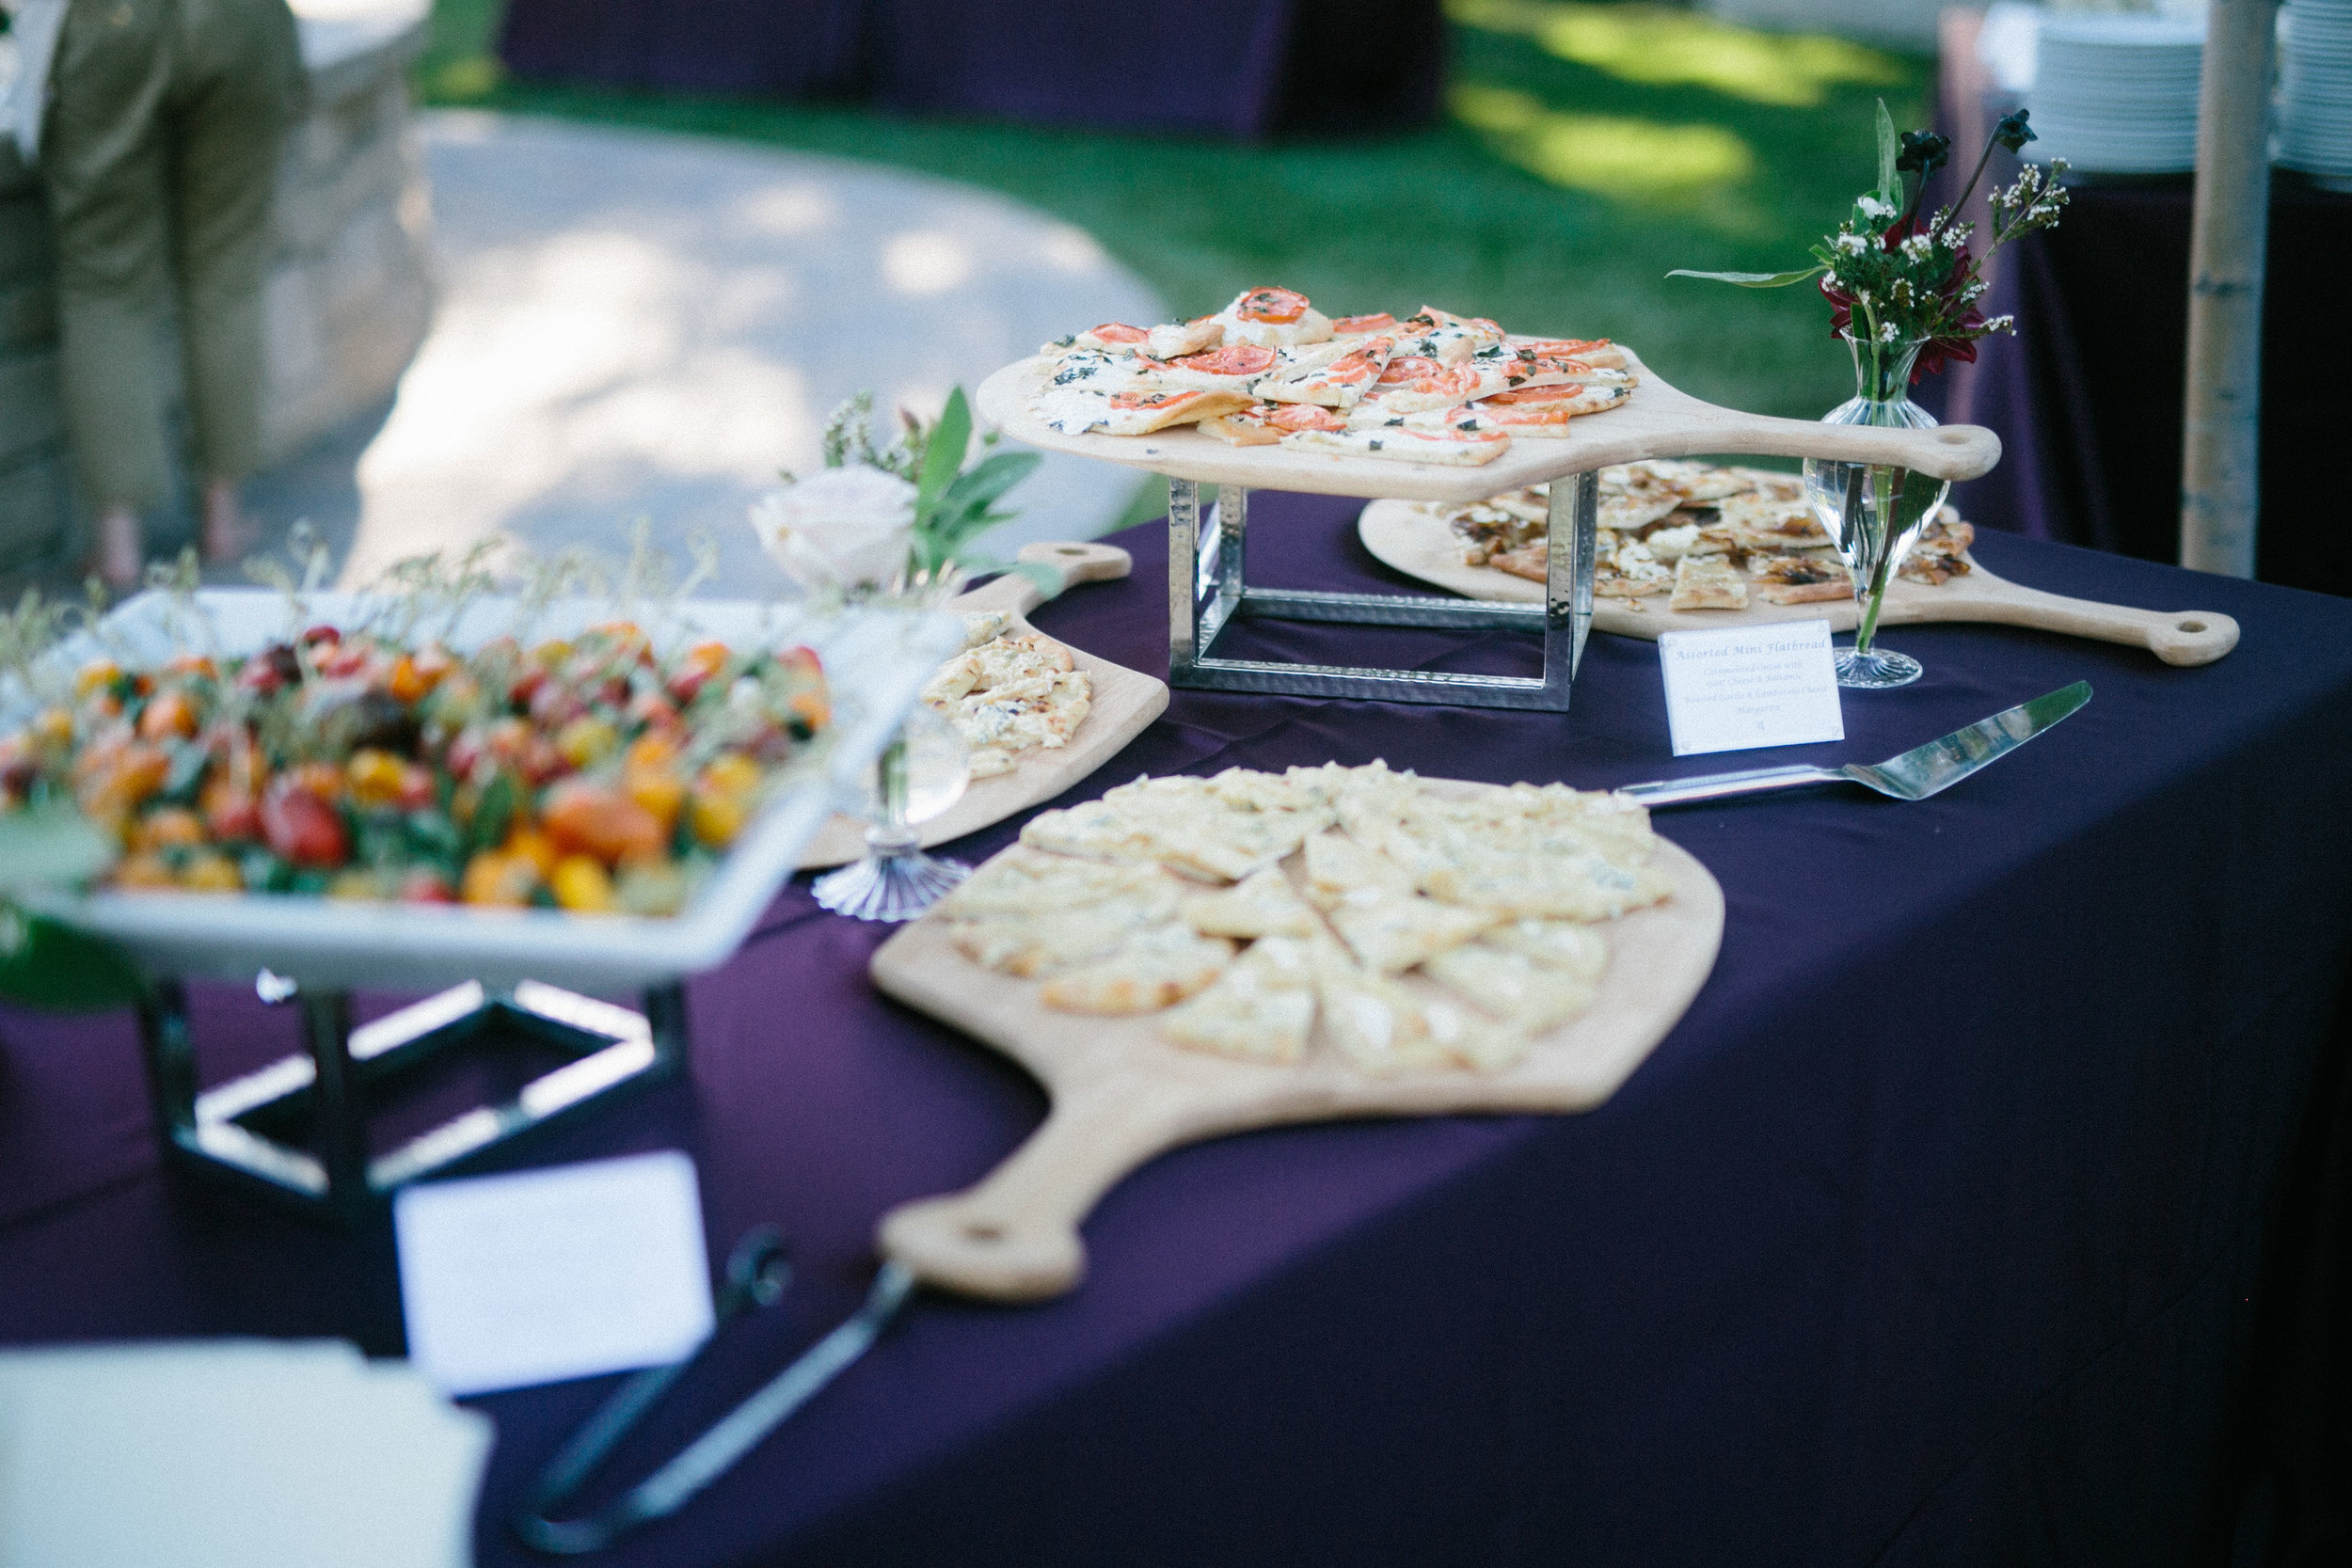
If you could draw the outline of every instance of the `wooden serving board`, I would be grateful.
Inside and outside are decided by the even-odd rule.
[[[977,831],[1064,792],[1105,763],[1166,709],[1170,696],[1166,683],[1066,644],[1076,667],[1089,674],[1092,689],[1091,707],[1068,744],[1058,749],[1039,748],[1019,754],[1012,771],[975,781],[953,807],[917,829],[926,848]],[[1089,543],[1032,543],[1017,552],[1020,562],[1051,565],[1063,573],[1065,586],[1127,577],[1132,569],[1132,555],[1118,546]],[[1046,597],[1034,579],[1019,574],[1007,574],[948,602],[946,610],[963,613],[1000,610],[1013,613],[1012,632],[1033,631],[1025,615]],[[839,865],[864,857],[866,823],[836,814],[813,837],[799,862],[803,870]]]
[[[2239,639],[2239,625],[2229,615],[2204,610],[2156,611],[2066,597],[2025,587],[1992,573],[1971,558],[1972,572],[1935,586],[1899,578],[1887,590],[1881,617],[1882,626],[1931,622],[2004,623],[2145,648],[2169,664],[2184,667],[2210,663],[2229,654]],[[1544,586],[1495,568],[1467,565],[1439,507],[1403,500],[1375,500],[1362,510],[1358,522],[1359,537],[1373,556],[1398,571],[1471,598],[1542,604]],[[1859,609],[1851,597],[1783,606],[1753,601],[1745,610],[1671,611],[1663,595],[1653,595],[1637,610],[1626,601],[1597,596],[1592,626],[1598,630],[1652,640],[1668,631],[1827,619],[1834,631],[1851,631],[1859,623]]]
[[[1575,419],[1562,437],[1514,436],[1507,451],[1483,467],[1454,467],[1285,449],[1279,446],[1235,447],[1184,426],[1141,436],[1063,434],[1030,414],[1031,400],[1044,386],[1053,361],[1041,355],[1004,368],[983,382],[975,399],[981,417],[1003,433],[1030,445],[1195,481],[1295,492],[1464,502],[1576,472],[1645,458],[1726,453],[1810,457],[1893,464],[1955,482],[1979,477],[1997,464],[2001,446],[1994,433],[1978,426],[1951,425],[1917,431],[1837,426],[1743,413],[1705,403],[1667,384],[1628,350],[1628,359],[1642,380],[1629,401],[1613,410]]]
[[[1437,1071],[1374,1079],[1352,1069],[1318,1033],[1304,1060],[1293,1066],[1260,1066],[1178,1048],[1159,1036],[1158,1015],[1114,1018],[1051,1012],[1037,1000],[1042,982],[1000,975],[969,961],[949,942],[946,921],[929,916],[902,929],[875,953],[870,971],[879,990],[1004,1052],[1041,1080],[1053,1101],[1045,1122],[984,1180],[961,1193],[899,1206],[882,1220],[879,1248],[929,1284],[967,1294],[1012,1302],[1048,1298],[1075,1287],[1086,1268],[1078,1227],[1099,1198],[1124,1176],[1159,1154],[1192,1142],[1246,1130],[1337,1118],[1487,1112],[1558,1113],[1589,1110],[1607,1100],[1678,1021],[1709,974],[1722,939],[1723,891],[1695,858],[1661,838],[1654,862],[1675,879],[1672,898],[1607,926],[1612,954],[1590,1012],[1537,1039],[1522,1061],[1507,1072]]]

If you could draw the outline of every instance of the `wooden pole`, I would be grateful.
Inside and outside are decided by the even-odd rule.
[[[2268,107],[2276,0],[2212,0],[2202,63],[2190,278],[2180,564],[2195,569],[2250,578],[2255,572],[2258,506],[2262,305],[2269,193]]]

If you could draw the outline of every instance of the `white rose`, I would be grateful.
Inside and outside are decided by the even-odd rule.
[[[811,587],[836,586],[846,589],[889,586],[907,562],[918,491],[914,485],[887,472],[861,465],[823,469],[786,488],[769,493],[750,508],[750,520],[764,547],[794,578]]]

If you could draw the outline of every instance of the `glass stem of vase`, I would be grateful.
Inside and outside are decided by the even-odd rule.
[[[878,759],[878,781],[882,810],[882,819],[867,831],[868,847],[882,854],[903,853],[914,847],[918,840],[907,820],[909,782],[908,747],[903,733],[895,736]]]

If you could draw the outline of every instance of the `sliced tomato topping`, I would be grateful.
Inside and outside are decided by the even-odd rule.
[[[1407,356],[1392,358],[1385,368],[1378,384],[1382,386],[1399,386],[1434,373],[1441,367],[1436,359],[1423,356]]]
[[[1309,430],[1343,431],[1346,427],[1345,418],[1332,410],[1312,404],[1286,404],[1267,417],[1266,422],[1284,431],[1295,432]]]
[[[1344,336],[1369,332],[1388,332],[1397,325],[1396,319],[1390,312],[1377,313],[1342,318],[1333,324],[1335,335]]]
[[[1093,327],[1088,335],[1102,342],[1128,343],[1143,341],[1150,336],[1147,330],[1120,323],[1109,323]]]
[[[1220,375],[1254,375],[1264,372],[1276,363],[1278,356],[1273,349],[1256,345],[1237,344],[1178,358],[1174,363],[1187,370]]]
[[[1581,396],[1585,388],[1572,384],[1563,384],[1523,388],[1497,393],[1479,401],[1483,403],[1508,406],[1553,402]]]
[[[1552,356],[1574,357],[1585,352],[1611,346],[1611,340],[1549,340],[1527,341],[1513,345],[1519,354],[1529,356]]]
[[[1291,290],[1276,287],[1248,290],[1236,303],[1233,313],[1240,319],[1279,325],[1298,321],[1309,308],[1309,298]]]
[[[1120,409],[1159,408],[1203,394],[1188,391],[1129,391],[1114,394],[1110,400],[1110,406]]]

